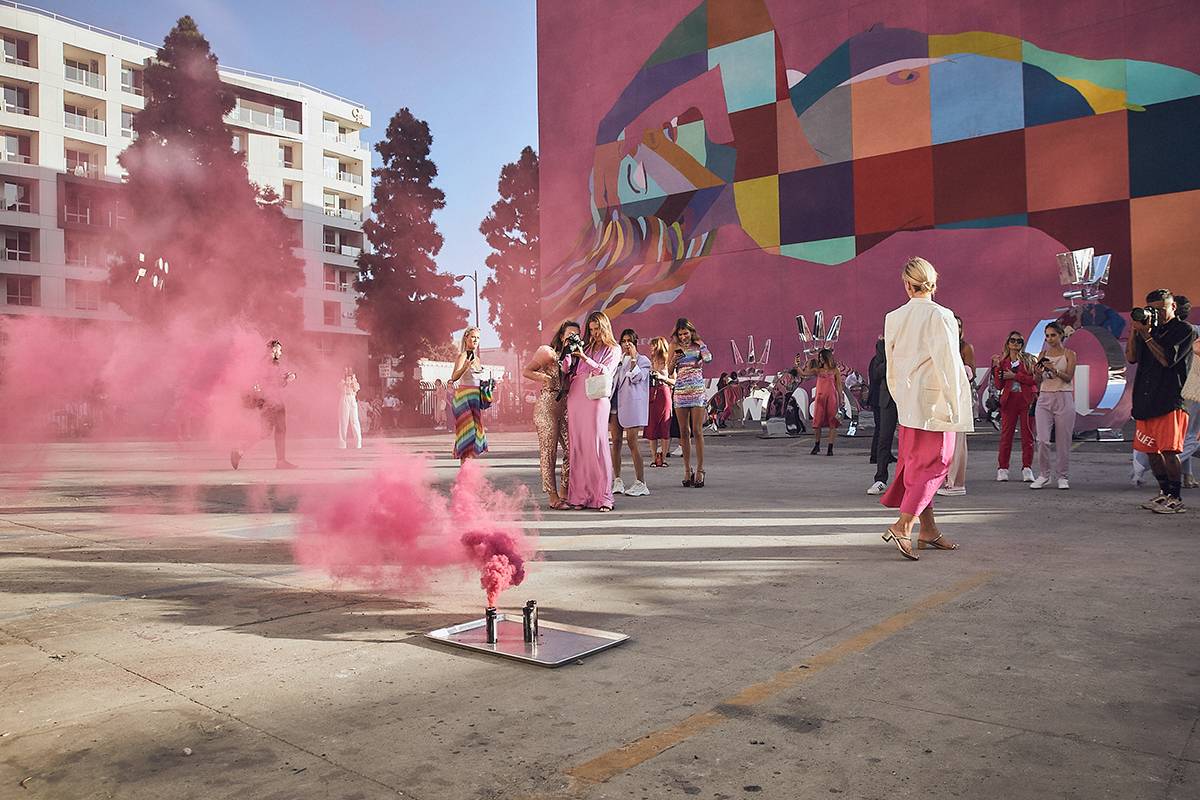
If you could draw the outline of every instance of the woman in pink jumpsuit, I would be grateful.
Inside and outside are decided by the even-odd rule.
[[[571,469],[567,501],[573,507],[611,511],[613,506],[613,479],[611,454],[608,442],[611,384],[609,395],[596,399],[588,397],[586,389],[587,378],[594,375],[613,374],[619,359],[619,352],[608,317],[603,312],[593,312],[587,319],[587,343],[582,351],[577,350],[562,362],[564,369],[570,376],[570,386],[567,399],[568,435]]]

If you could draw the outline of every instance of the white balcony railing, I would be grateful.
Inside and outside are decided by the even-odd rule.
[[[27,164],[31,163],[31,156],[24,154],[5,151],[0,151],[0,161],[4,161],[12,163],[20,163]]]
[[[225,117],[229,121],[242,123],[272,130],[281,131],[298,134],[301,132],[300,122],[286,117],[279,117],[269,113],[241,106],[237,106]]]
[[[124,92],[140,96],[144,96],[144,91],[143,86],[131,82],[127,82],[123,75],[122,79],[121,88]]]
[[[105,135],[106,129],[106,125],[104,120],[96,119],[83,115],[72,112],[64,111],[64,123],[66,127],[76,130],[83,131],[101,136]]]
[[[6,112],[24,115],[30,115],[31,111],[29,107],[6,101],[3,104],[3,108]]]
[[[122,127],[121,132],[121,136],[133,140],[137,140],[137,132],[131,128]]]
[[[363,185],[363,176],[353,173],[344,171],[324,170],[323,172],[324,176],[333,179],[358,185]]]
[[[103,176],[103,168],[97,164],[90,164],[86,162],[79,162],[67,161],[67,173],[76,177],[87,178],[99,178]]]
[[[345,293],[349,293],[351,290],[351,284],[347,282],[340,283],[332,281],[325,281],[324,286],[325,290]]]
[[[68,64],[64,64],[64,76],[66,80],[75,83],[97,89],[105,89],[105,84],[104,75],[75,67]]]
[[[331,217],[336,217],[349,220],[357,223],[362,221],[362,213],[348,208],[342,208],[324,207],[324,214]]]
[[[356,259],[361,253],[361,248],[348,245],[341,245],[340,250],[341,255]]]
[[[91,225],[90,207],[73,207],[68,205],[64,207],[64,218],[66,222]]]
[[[344,144],[356,148],[361,146],[359,135],[356,133],[339,133],[325,132],[325,138],[329,141],[340,144]]]
[[[4,52],[4,61],[7,63],[27,67],[31,66],[31,62],[27,59],[23,59],[7,52]]]

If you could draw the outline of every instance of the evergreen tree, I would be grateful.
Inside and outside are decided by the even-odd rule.
[[[445,206],[444,192],[432,185],[438,170],[429,156],[432,139],[427,123],[418,119],[405,107],[390,119],[385,137],[374,145],[382,160],[382,166],[373,170],[375,181],[372,218],[364,223],[364,231],[373,248],[359,256],[359,318],[372,337],[372,347],[377,353],[400,355],[406,363],[427,355],[428,342],[448,341],[453,331],[466,325],[467,312],[453,300],[463,294],[452,275],[438,272],[435,259],[444,242],[431,215]]]
[[[244,154],[233,152],[231,133],[223,118],[235,105],[234,91],[219,79],[216,58],[191,17],[184,16],[168,34],[144,76],[146,107],[133,118],[137,138],[119,157],[129,176],[120,193],[125,218],[113,235],[114,260],[109,277],[112,298],[136,318],[155,320],[186,313],[201,323],[242,319],[269,335],[282,335],[301,329],[301,302],[296,292],[303,284],[303,262],[293,254],[298,224],[285,218],[278,196],[271,188],[261,189],[249,181]],[[158,267],[159,258],[169,266],[167,273]]]
[[[488,317],[504,345],[521,353],[531,353],[541,342],[542,337],[538,327],[541,297],[539,267],[540,266],[538,156],[531,147],[525,146],[517,162],[507,164],[501,169],[498,187],[500,197],[479,227],[493,252],[487,256],[486,263],[495,273],[486,282],[481,294],[489,303]]]

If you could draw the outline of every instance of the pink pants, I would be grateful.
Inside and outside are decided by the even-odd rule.
[[[1076,415],[1074,404],[1074,395],[1072,391],[1054,391],[1040,393],[1035,412],[1037,435],[1038,464],[1040,475],[1049,477],[1051,473],[1050,454],[1051,428],[1055,433],[1056,460],[1054,473],[1057,477],[1068,478],[1070,452]]]
[[[891,484],[881,498],[882,505],[891,508],[899,508],[902,513],[918,516],[927,508],[931,507],[936,491],[945,481],[953,455],[957,435],[953,432],[936,432],[899,426],[897,471]]]

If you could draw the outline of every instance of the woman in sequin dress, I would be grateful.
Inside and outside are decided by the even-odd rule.
[[[687,318],[679,318],[672,336],[673,350],[671,368],[675,381],[673,397],[676,415],[679,425],[685,474],[683,486],[702,488],[705,482],[703,443],[703,429],[706,403],[703,364],[712,360],[712,355],[698,336],[694,326]],[[690,458],[694,449],[696,457],[696,471],[692,471]]]
[[[572,320],[565,320],[558,328],[550,344],[539,347],[528,362],[523,372],[525,378],[542,384],[534,405],[533,418],[538,437],[542,487],[549,500],[549,508],[559,510],[569,508],[564,498],[568,490],[570,458],[569,454],[566,391],[565,377],[559,364],[565,354],[564,340],[569,334],[580,334],[580,326]],[[561,448],[562,466],[560,478],[556,483],[557,457]]]

